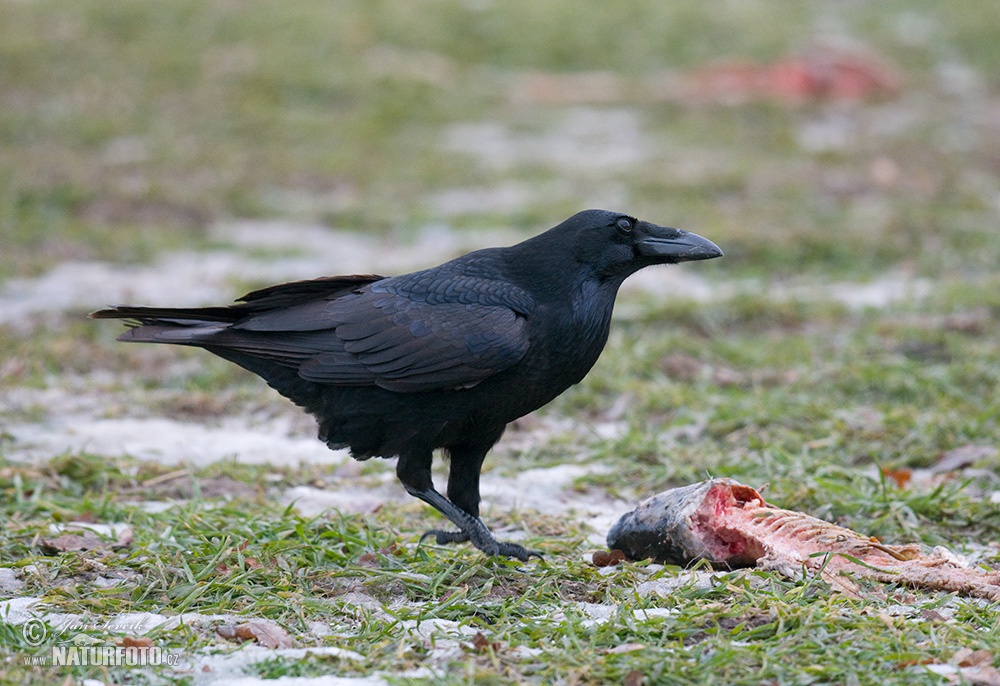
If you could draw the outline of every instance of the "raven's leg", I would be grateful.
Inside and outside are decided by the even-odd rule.
[[[450,467],[447,494],[449,501],[481,522],[479,508],[480,504],[480,478],[482,465],[489,450],[500,438],[505,427],[501,426],[494,431],[484,432],[473,442],[449,446]],[[433,530],[425,533],[424,537],[433,535],[437,543],[442,544],[468,540],[467,534],[463,531],[454,532]],[[542,557],[539,553],[525,549],[514,544],[501,544],[519,550],[515,556],[522,558],[520,552],[532,556]]]
[[[490,446],[477,446],[457,445],[449,448],[450,466],[447,494],[449,500],[462,509],[475,517],[479,517],[480,493],[480,478],[482,465]]]
[[[447,493],[448,500],[462,510],[478,519],[480,499],[479,482],[482,464],[488,451],[492,444],[482,446],[474,446],[464,445],[452,446],[447,449],[450,459],[450,466]],[[433,529],[425,533],[422,538],[433,536],[438,544],[443,544],[467,541],[469,537],[465,531],[450,531]]]
[[[421,453],[401,455],[397,464],[397,475],[408,493],[422,500],[439,511],[460,529],[460,532],[427,532],[438,537],[439,542],[451,542],[468,540],[476,547],[488,555],[498,555],[517,558],[526,562],[532,555],[541,556],[517,544],[496,541],[493,535],[478,517],[457,506],[435,490],[431,476],[432,451],[426,451]],[[476,492],[478,508],[478,475]]]

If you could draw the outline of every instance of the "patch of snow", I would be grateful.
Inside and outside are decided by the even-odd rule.
[[[9,567],[0,567],[0,592],[8,594],[18,593],[22,590],[24,583],[20,578],[17,570]]]
[[[362,610],[374,617],[385,621],[392,622],[396,620],[384,607],[382,602],[372,596],[356,591],[350,591],[337,597],[338,602],[356,609],[354,615]]]
[[[328,490],[337,488],[336,484],[332,484],[328,489],[321,489],[309,486],[298,486],[287,489],[279,498],[279,502],[285,506],[293,504],[295,509],[304,517],[314,517],[328,510],[335,510],[342,513],[370,513],[376,511],[385,501],[403,501],[409,498],[401,487],[372,490],[358,490],[353,487],[347,490]]]
[[[516,507],[526,507],[549,513],[560,513],[565,511],[569,503],[578,499],[581,505],[593,499],[580,497],[565,491],[575,479],[592,473],[605,473],[610,469],[604,464],[562,464],[551,467],[524,470],[511,477],[501,476],[488,472],[483,475],[481,482],[481,491],[485,499],[493,505],[512,509]]]
[[[666,598],[674,594],[677,589],[685,587],[704,588],[711,588],[714,572],[703,570],[685,570],[672,577],[663,576],[657,579],[642,582],[637,585],[636,592],[638,596],[655,595]]]
[[[758,280],[728,280],[699,283],[698,278],[686,273],[683,281],[677,284],[684,298],[701,302],[730,299],[740,295],[752,295],[777,301],[797,300],[808,301],[831,301],[838,302],[851,309],[884,308],[898,302],[918,301],[927,297],[934,291],[935,285],[930,279],[916,278],[906,273],[892,272],[877,279],[861,282],[845,282],[817,283],[804,280],[773,282]],[[633,283],[649,294],[659,293],[669,297],[675,291],[654,288],[652,283],[639,278],[647,274],[669,273],[674,270],[647,269],[630,278],[625,284]]]
[[[282,429],[281,422],[266,424],[251,423],[244,417],[228,417],[211,426],[162,418],[94,418],[86,416],[71,415],[48,418],[44,423],[17,423],[6,429],[14,439],[16,448],[9,456],[19,460],[43,459],[65,452],[90,451],[111,457],[126,456],[168,464],[192,463],[202,465],[224,460],[237,460],[243,463],[295,466],[302,463],[321,464],[341,464],[350,457],[347,450],[332,451],[314,438],[288,436]]]
[[[922,47],[928,45],[939,36],[942,29],[941,23],[930,16],[913,11],[905,11],[897,14],[891,25],[897,39],[907,45]]]
[[[605,623],[613,618],[617,611],[617,606],[592,603],[585,603],[579,602],[574,605],[583,611],[589,618],[580,622],[580,626],[587,628],[599,625]]]
[[[157,501],[141,501],[134,503],[137,508],[149,514],[159,514],[180,504],[179,502]]]
[[[939,85],[942,91],[956,97],[966,97],[984,93],[986,89],[982,76],[976,69],[965,63],[953,60],[939,63],[936,69]]]
[[[617,607],[613,605],[608,605],[596,603],[578,602],[567,603],[570,606],[588,617],[580,622],[580,626],[587,627],[593,627],[604,623],[610,620],[617,613]],[[552,614],[550,618],[552,621],[561,622],[566,620],[566,613],[561,610]]]
[[[31,317],[45,313],[95,309],[123,303],[153,305],[188,306],[227,303],[239,296],[233,283],[281,282],[335,274],[374,273],[399,273],[427,267],[484,245],[490,234],[451,234],[451,240],[443,244],[436,231],[411,243],[335,230],[319,225],[285,221],[244,221],[221,224],[211,230],[216,239],[234,244],[235,249],[208,251],[177,251],[164,254],[152,264],[127,266],[93,261],[62,262],[37,278],[11,279],[0,285],[0,324],[31,328]],[[261,249],[273,251],[275,255],[260,255]]]
[[[922,300],[933,292],[934,283],[927,279],[915,279],[897,275],[890,275],[867,283],[837,283],[828,288],[814,286],[809,289],[813,298],[828,297],[854,309],[871,308],[884,308],[896,302]]]
[[[382,686],[387,682],[379,676],[359,677],[342,677],[327,675],[312,677],[281,677],[277,679],[267,679],[241,675],[247,668],[260,662],[272,660],[279,657],[289,660],[306,660],[313,656],[328,656],[353,662],[365,660],[363,656],[355,652],[334,646],[324,646],[304,648],[271,649],[252,644],[247,644],[233,651],[213,655],[195,654],[186,660],[191,671],[194,684],[208,686],[282,686]]]
[[[796,141],[801,149],[810,153],[841,151],[852,147],[856,144],[858,136],[858,125],[857,118],[848,110],[832,109],[815,118],[810,119],[801,124],[795,133]]]
[[[51,533],[61,533],[68,530],[71,531],[83,529],[87,529],[99,535],[107,538],[116,539],[125,530],[130,529],[130,525],[122,522],[99,523],[75,521],[64,523],[53,523],[48,526]]]
[[[584,522],[594,533],[588,540],[589,544],[603,547],[605,534],[612,524],[630,507],[627,503],[590,492],[578,492],[572,489],[573,481],[582,476],[605,473],[610,469],[607,465],[596,463],[582,465],[576,464],[564,464],[551,467],[524,470],[512,477],[501,476],[490,472],[484,473],[481,480],[481,490],[484,500],[489,506],[506,509],[529,508],[548,514],[562,515],[572,511],[575,520]]]
[[[527,165],[542,165],[585,175],[589,173],[606,175],[608,170],[627,168],[646,160],[654,146],[643,131],[639,114],[635,110],[581,107],[567,109],[562,120],[543,132],[519,132],[497,122],[479,122],[455,124],[446,129],[443,146],[448,150],[465,153],[475,157],[486,167],[504,169]]]
[[[9,625],[18,626],[33,618],[38,617],[39,613],[32,611],[41,601],[39,598],[29,597],[20,597],[4,601],[0,601],[0,620]]]
[[[230,252],[183,252],[167,254],[153,265],[129,267],[99,262],[65,262],[57,265],[41,276],[33,279],[15,279],[7,281],[0,292],[0,323],[24,327],[31,316],[51,312],[97,309],[109,305],[126,303],[163,304],[164,295],[169,293],[171,306],[194,306],[216,301],[225,293],[229,294],[224,302],[232,299],[232,279],[241,277],[249,280],[256,277],[255,265]]]
[[[464,215],[478,215],[492,213],[512,213],[537,203],[570,197],[570,189],[562,184],[535,184],[519,181],[506,181],[493,185],[446,189],[430,195],[426,201],[429,210],[434,216],[445,217],[452,217]]]
[[[452,638],[463,638],[473,636],[478,632],[477,628],[467,625],[461,624],[457,621],[438,618],[431,618],[422,620],[403,620],[399,625],[413,636],[426,640],[442,635]]]
[[[706,302],[716,299],[729,292],[728,282],[710,281],[683,265],[650,267],[628,277],[620,289],[621,293],[647,295],[653,300],[669,300]],[[625,314],[634,310],[639,314],[645,314],[648,308],[640,303],[630,303],[619,298],[614,311],[615,316],[620,318]],[[738,288],[732,288],[733,293],[738,292]]]

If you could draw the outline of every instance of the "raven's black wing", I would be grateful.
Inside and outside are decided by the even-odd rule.
[[[361,281],[346,289],[342,281],[318,280],[275,286],[244,296],[246,302],[227,308],[206,308],[208,321],[194,321],[195,310],[117,308],[118,315],[139,320],[142,325],[121,336],[123,340],[175,343],[230,350],[295,369],[304,380],[333,385],[372,385],[399,392],[468,388],[518,362],[528,349],[526,318],[534,303],[524,290],[500,280],[431,270],[383,280]]]
[[[375,385],[398,393],[471,387],[522,359],[528,346],[525,317],[533,305],[526,292],[506,282],[454,274],[447,275],[433,271],[376,282],[336,298],[263,313],[239,322],[229,330],[230,335],[251,334],[260,343],[268,342],[263,353],[272,359],[285,353],[303,379],[332,385]]]

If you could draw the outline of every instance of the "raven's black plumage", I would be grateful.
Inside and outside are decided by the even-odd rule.
[[[497,542],[479,518],[479,479],[483,459],[511,421],[540,407],[585,377],[606,344],[615,296],[625,277],[648,265],[719,257],[719,247],[697,235],[644,222],[618,213],[590,209],[575,215],[549,231],[511,247],[479,250],[427,270],[391,277],[370,275],[329,277],[272,286],[249,294],[228,307],[170,308],[122,306],[95,312],[93,318],[123,318],[138,323],[119,340],[200,346],[251,371],[318,419],[321,438],[332,448],[349,447],[357,459],[398,456],[397,474],[407,491],[435,507],[460,528],[458,532],[432,531],[440,543],[469,540],[484,552],[527,559],[531,552],[516,544]],[[431,479],[432,452],[443,447],[452,458],[446,498],[434,489]]]

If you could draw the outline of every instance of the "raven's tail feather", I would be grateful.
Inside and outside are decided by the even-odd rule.
[[[143,324],[164,323],[177,323],[183,325],[198,322],[218,322],[233,323],[246,313],[230,306],[216,307],[176,308],[129,306],[117,306],[96,311],[89,314],[89,318],[100,319],[119,319],[134,320]]]
[[[225,329],[240,317],[240,313],[229,307],[175,308],[120,306],[93,312],[89,316],[96,319],[125,319],[130,326],[129,330],[119,336],[117,340],[131,342],[143,342],[198,345],[207,338]]]
[[[174,308],[120,306],[92,312],[89,316],[96,319],[123,319],[131,327],[118,337],[118,341],[173,344],[201,347],[260,376],[274,389],[313,414],[322,408],[322,396],[315,385],[300,378],[295,370],[286,363],[270,359],[266,350],[250,352],[242,349],[243,345],[233,345],[233,341],[219,343],[219,336],[244,314],[239,309],[226,307]]]

